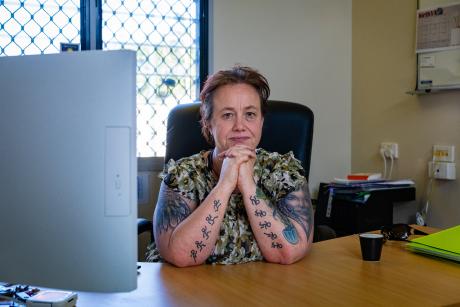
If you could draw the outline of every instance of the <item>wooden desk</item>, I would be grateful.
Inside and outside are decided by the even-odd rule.
[[[309,255],[301,261],[292,265],[279,265],[260,262],[236,265],[204,265],[196,267],[179,269],[167,264],[142,263],[138,283],[138,289],[132,292],[112,294],[79,293],[78,306],[273,306],[328,306],[335,305],[358,306],[438,306],[460,303],[460,264],[415,254],[404,249],[404,242],[389,241],[384,245],[381,262],[366,262],[361,260],[359,240],[356,235],[315,243]]]

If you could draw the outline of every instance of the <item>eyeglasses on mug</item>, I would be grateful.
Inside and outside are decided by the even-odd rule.
[[[406,224],[398,223],[400,224],[395,224],[384,226],[381,229],[381,233],[384,237],[384,241],[390,240],[403,241],[408,241],[409,236],[412,235],[427,235],[428,233],[422,231],[414,228],[407,224]]]

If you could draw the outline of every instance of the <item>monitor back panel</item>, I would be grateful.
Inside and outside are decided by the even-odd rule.
[[[0,251],[0,280],[58,288],[94,291],[127,291],[136,288],[137,235],[136,228],[136,131],[135,99],[136,95],[136,57],[133,51],[89,51],[73,53],[0,58],[0,191],[1,213],[0,232],[2,236]]]

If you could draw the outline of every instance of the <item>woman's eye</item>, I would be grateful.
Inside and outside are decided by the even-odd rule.
[[[247,112],[246,114],[247,118],[252,119],[254,119],[256,117],[256,113],[252,112]]]
[[[233,115],[233,113],[224,113],[223,116],[224,119],[231,119]]]

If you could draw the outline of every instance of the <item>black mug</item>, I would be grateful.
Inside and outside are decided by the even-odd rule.
[[[363,260],[368,261],[379,261],[381,256],[381,252],[383,243],[383,235],[381,234],[367,233],[359,234],[361,250]]]

